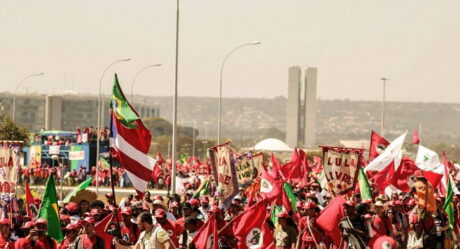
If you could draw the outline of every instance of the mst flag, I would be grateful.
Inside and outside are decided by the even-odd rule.
[[[377,133],[373,131],[371,133],[370,147],[369,150],[369,162],[373,160],[381,154],[386,148],[390,143],[385,139],[382,137]]]
[[[194,245],[196,249],[218,249],[219,247],[218,238],[217,223],[216,214],[212,214],[209,218],[208,220],[201,228],[198,232],[193,239],[191,243],[192,244]]]
[[[42,218],[46,220],[48,224],[48,228],[47,235],[52,237],[58,241],[62,241],[64,237],[61,230],[61,226],[59,216],[57,201],[57,196],[54,181],[53,175],[50,175],[47,181],[46,187],[42,199],[42,203],[37,218]]]
[[[271,229],[267,229],[265,222],[266,215],[267,213],[267,209],[263,200],[258,202],[245,211],[237,216],[231,221],[234,235],[238,240],[238,249],[243,249],[274,248],[273,237],[273,233]]]
[[[26,210],[27,216],[32,217],[30,218],[35,218],[35,217],[37,213],[38,209],[34,201],[34,198],[29,187],[27,182],[25,182],[25,186],[26,202]]]
[[[126,99],[120,87],[118,80],[116,73],[113,87],[111,109],[112,107],[111,140],[111,146],[114,157],[122,165],[130,179],[134,187],[138,192],[143,193],[146,189],[156,163],[156,161],[148,155],[151,139],[151,135],[148,129],[146,128],[138,115],[130,105]]]

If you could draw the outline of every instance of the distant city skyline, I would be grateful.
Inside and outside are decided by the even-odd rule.
[[[287,97],[287,78],[289,66],[318,67],[318,99],[381,100],[382,90],[381,77],[388,77],[387,101],[459,102],[460,78],[458,71],[460,59],[460,20],[457,13],[460,8],[460,2],[451,0],[439,2],[427,0],[410,0],[402,2],[362,1],[351,2],[335,1],[286,1],[242,0],[224,1],[202,0],[190,1],[182,0],[179,57],[179,96],[218,96],[219,72],[222,61],[229,51],[242,43],[260,40],[262,45],[243,48],[230,58],[224,70],[223,85],[223,97],[249,97],[260,98]],[[120,0],[83,1],[50,1],[4,0],[0,9],[0,26],[2,33],[0,44],[0,91],[13,92],[20,79],[29,74],[44,71],[44,76],[29,79],[18,91],[23,94],[27,89],[41,93],[61,93],[66,90],[97,94],[97,84],[104,68],[113,61],[129,56],[133,61],[114,66],[104,78],[104,93],[109,94],[114,71],[118,73],[123,88],[128,95],[132,79],[138,70],[152,63],[162,63],[161,67],[149,69],[139,75],[133,93],[149,96],[171,96],[173,92],[174,73],[175,1],[160,0],[156,1],[138,0],[135,4]]]

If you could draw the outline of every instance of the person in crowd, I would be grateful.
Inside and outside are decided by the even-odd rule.
[[[74,243],[74,248],[77,249],[105,249],[105,241],[100,236],[96,235],[95,228],[95,222],[94,218],[90,217],[87,217],[83,219],[84,230],[82,234],[77,237]]]
[[[115,240],[115,244],[116,248],[123,249],[169,249],[173,248],[171,240],[167,232],[159,225],[154,225],[153,222],[152,217],[150,213],[144,212],[139,215],[137,219],[138,226],[140,230],[142,230],[138,240],[134,246],[128,246],[122,245],[118,239]]]
[[[289,219],[291,219],[290,215],[286,212],[284,211],[277,215],[278,220],[278,224],[275,229],[274,233],[275,243],[276,249],[295,249],[295,247],[297,239],[297,232],[295,228],[289,225]]]

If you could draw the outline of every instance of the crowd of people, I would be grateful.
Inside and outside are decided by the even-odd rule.
[[[233,219],[259,201],[263,201],[261,196],[253,193],[250,188],[240,188],[238,193],[225,208],[215,194],[215,185],[210,186],[209,195],[197,196],[192,189],[201,184],[198,176],[192,186],[188,181],[182,195],[163,197],[159,195],[152,196],[147,191],[144,196],[131,195],[121,200],[117,205],[111,193],[106,194],[106,201],[97,200],[90,202],[82,200],[78,203],[59,203],[59,211],[62,230],[65,234],[65,239],[59,242],[46,235],[48,221],[25,216],[24,201],[18,201],[18,211],[12,215],[13,219],[4,219],[0,221],[0,248],[21,249],[25,248],[56,249],[76,248],[89,249],[106,249],[108,243],[122,249],[135,248],[197,248],[192,241],[194,237],[206,223],[211,215],[216,215],[219,248],[244,248],[233,234],[231,223]],[[454,196],[455,222],[454,229],[450,229],[448,219],[443,209],[445,198],[436,194],[434,189],[421,172],[415,172],[413,186],[409,193],[395,193],[390,196],[378,195],[378,190],[373,188],[376,198],[363,200],[357,191],[346,196],[347,201],[343,203],[343,214],[338,225],[344,243],[340,245],[334,244],[330,236],[315,223],[322,212],[337,196],[322,188],[315,173],[300,183],[291,183],[296,198],[295,209],[283,211],[275,215],[276,222],[273,218],[273,205],[266,203],[266,223],[271,230],[273,242],[269,248],[283,249],[336,248],[436,248],[456,248],[458,244],[457,236],[460,227],[458,209],[460,205],[458,196]],[[101,221],[110,216],[108,223]],[[36,199],[36,205],[40,205],[40,200]],[[107,240],[107,235],[115,239]]]

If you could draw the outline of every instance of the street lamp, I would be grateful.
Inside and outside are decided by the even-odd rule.
[[[45,74],[42,72],[39,73],[31,74],[27,76],[22,79],[21,80],[17,85],[13,96],[12,118],[13,122],[15,121],[16,102],[16,98],[17,92],[19,88],[26,79],[36,76],[41,76]]]
[[[175,51],[175,74],[174,89],[173,106],[172,129],[172,145],[171,152],[172,150],[171,157],[171,191],[173,195],[176,194],[176,163],[177,141],[177,107],[178,85],[179,49],[179,32],[180,10],[180,1],[176,0],[176,28]]]
[[[135,81],[140,73],[149,68],[156,67],[158,67],[162,65],[161,63],[159,63],[155,64],[149,65],[145,67],[138,71],[132,81],[131,85],[131,89],[130,100],[131,104],[133,104],[133,88]]]
[[[220,77],[219,96],[219,100],[218,109],[219,107],[218,114],[218,125],[217,144],[220,144],[221,128],[221,119],[222,99],[222,88],[223,74],[223,70],[226,62],[230,55],[234,53],[237,50],[245,46],[258,45],[262,43],[259,41],[254,41],[250,43],[245,43],[238,46],[229,52],[226,56],[222,64],[220,72]]]
[[[203,140],[201,141],[203,145],[203,161],[206,160],[207,155],[206,150],[206,146],[208,142],[207,140]]]
[[[100,142],[101,122],[101,114],[102,90],[102,85],[103,79],[105,75],[109,68],[118,63],[130,61],[132,59],[128,57],[127,58],[121,59],[113,62],[106,67],[101,76],[99,84],[99,90],[98,107],[97,124],[97,128],[96,157],[96,194],[98,194],[99,186],[99,169],[98,164],[99,160]]]
[[[382,77],[381,79],[383,83],[383,91],[381,113],[381,124],[380,135],[383,136],[384,134],[384,127],[385,109],[385,103],[386,85],[386,81],[390,80],[389,79],[389,78]]]

